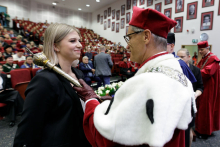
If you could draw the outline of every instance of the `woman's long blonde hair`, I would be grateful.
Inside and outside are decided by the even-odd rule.
[[[59,44],[61,40],[63,40],[70,32],[75,31],[80,35],[80,34],[77,28],[74,27],[66,24],[56,23],[54,24],[52,24],[46,29],[44,39],[44,44],[43,53],[45,54],[52,64],[58,64],[58,59],[56,51],[54,50],[55,44]],[[74,61],[72,62],[77,62],[78,64],[78,61]]]

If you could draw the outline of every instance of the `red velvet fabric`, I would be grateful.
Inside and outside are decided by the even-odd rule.
[[[11,77],[12,88],[15,88],[15,85],[22,82],[26,82],[31,80],[31,77],[30,70],[26,69],[14,69],[16,70],[12,70],[10,71]]]
[[[127,147],[124,145],[122,145],[111,141],[103,137],[96,129],[94,125],[93,118],[95,108],[99,105],[99,102],[96,100],[92,100],[88,102],[87,102],[85,111],[84,115],[83,124],[84,131],[87,138],[90,143],[93,147]],[[185,147],[185,131],[176,129],[174,132],[173,138],[167,143],[163,146],[166,147]],[[138,147],[150,147],[147,145],[141,145]]]
[[[219,64],[220,60],[212,53],[210,53],[204,58],[199,61],[198,66],[200,69],[202,66],[206,61],[209,56],[210,57],[205,65],[201,70],[202,77],[204,86],[204,90],[201,96],[197,98],[197,107],[198,111],[196,115],[195,125],[196,127],[196,131],[202,134],[205,134],[210,135],[214,131],[220,130],[220,79],[220,69]],[[212,56],[209,55],[214,55]]]
[[[133,13],[132,18],[129,24],[130,25],[135,26],[139,28],[141,28],[145,30],[148,29],[153,33],[156,35],[160,36],[164,38],[167,38],[167,35],[170,30],[175,26],[176,26],[177,22],[169,18],[160,12],[159,12],[156,10],[150,8],[146,9],[139,8],[135,6],[133,8]]]
[[[209,46],[207,41],[202,41],[197,44],[198,46],[198,48],[205,48]]]
[[[130,68],[131,66],[129,62],[126,62],[123,61],[119,62],[119,67],[124,68]]]

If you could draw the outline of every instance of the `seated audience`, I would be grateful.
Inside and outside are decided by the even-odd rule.
[[[101,79],[99,77],[95,76],[95,69],[94,69],[92,64],[90,63],[89,62],[89,58],[86,56],[84,56],[81,63],[80,62],[79,68],[84,74],[85,77],[84,78],[85,82],[89,85],[91,85],[91,81],[96,81],[97,83],[97,88],[101,86]]]
[[[87,56],[89,60],[89,63],[92,63],[93,59],[93,54],[91,52],[91,48],[88,48],[86,54],[85,52],[85,56]]]
[[[8,45],[4,40],[6,38],[4,36],[0,36],[0,44],[1,42],[3,47],[4,47]]]
[[[4,52],[4,46],[3,48],[1,41],[0,43],[0,52]]]
[[[14,30],[10,30],[9,36],[12,37],[16,37],[16,36],[13,31]]]
[[[15,125],[16,117],[16,115],[20,115],[23,109],[24,100],[23,100],[18,91],[14,90],[11,88],[9,78],[8,80],[7,75],[2,73],[3,67],[1,63],[0,65],[0,103],[6,103],[6,115],[8,115],[10,121],[9,126],[12,127]]]
[[[1,51],[0,53],[0,61],[4,61],[4,59]]]
[[[26,56],[26,60],[22,66],[20,67],[23,68],[38,68],[38,66],[33,63],[33,57],[31,56]]]
[[[7,73],[8,73],[12,70],[17,69],[20,67],[16,64],[13,64],[13,57],[10,55],[6,56],[5,55],[6,64],[3,65],[3,71]]]
[[[13,52],[18,50],[18,49],[15,43],[12,43],[11,46],[12,46],[12,50]]]
[[[130,64],[127,59],[127,57],[124,57],[122,61],[122,62],[119,63],[120,71],[120,73],[127,76],[127,78],[132,78],[130,77],[134,76],[135,73],[131,71],[132,68]]]
[[[43,45],[39,45],[38,47],[38,51],[41,52],[43,51]]]
[[[12,55],[14,61],[18,61],[19,62],[26,59],[24,55],[24,50],[22,49],[18,49],[16,54],[14,55]]]
[[[14,53],[12,51],[12,46],[10,45],[8,45],[4,47],[4,51],[5,51],[3,54],[3,56],[13,55]]]
[[[36,47],[35,43],[33,42],[35,41],[30,41],[30,48],[32,48]]]

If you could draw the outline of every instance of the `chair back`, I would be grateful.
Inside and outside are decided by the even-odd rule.
[[[20,67],[24,64],[25,60],[20,61],[18,63],[19,68]]]
[[[32,77],[34,77],[35,76],[37,71],[41,69],[42,68],[33,68],[32,71]]]
[[[31,81],[31,75],[30,70],[26,69],[15,69],[17,70],[12,70],[10,71],[11,79],[12,88],[15,88],[16,84],[23,82]]]

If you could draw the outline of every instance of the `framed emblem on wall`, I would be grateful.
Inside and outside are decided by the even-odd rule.
[[[120,20],[120,10],[119,10],[117,11],[116,12],[116,20]]]
[[[109,7],[108,10],[108,17],[112,16],[111,15],[111,7]]]
[[[213,11],[209,11],[211,12],[205,12],[201,14],[201,24],[200,27],[201,25],[200,29],[201,31],[208,30],[212,30],[213,22]]]
[[[139,0],[139,5],[141,5],[139,6],[144,5],[145,1],[146,0]]]
[[[161,10],[162,2],[155,4],[155,9],[160,12],[161,12]]]
[[[112,22],[112,31],[115,31],[115,22]]]
[[[97,15],[97,21],[99,24],[100,20],[100,15],[101,14]]]
[[[125,18],[121,18],[121,29],[124,29],[125,23]]]
[[[108,18],[107,17],[107,10],[105,10],[104,13],[104,19]]]
[[[172,2],[172,0],[165,0],[165,5],[171,4]]]
[[[147,0],[147,7],[151,6],[152,4],[153,6],[153,0]]]
[[[127,25],[130,21],[130,12],[126,13],[126,23]]]
[[[108,28],[110,28],[111,19],[108,19]]]
[[[177,23],[177,24],[174,28],[174,33],[177,33],[182,32],[183,28],[183,17],[177,17],[174,19]]]
[[[116,9],[112,10],[112,19],[115,19],[115,10]]]
[[[214,6],[214,0],[203,0],[202,4],[202,8],[212,6]]]
[[[176,1],[175,6],[175,13],[183,12],[184,10],[184,0],[174,0]]]
[[[101,24],[103,24],[103,16],[101,16]]]
[[[188,3],[187,6],[187,20],[196,19],[197,17],[197,8],[198,2],[196,1],[197,2]]]
[[[116,33],[120,32],[119,31],[119,23],[116,23]]]
[[[131,7],[131,0],[127,0],[127,9],[128,11]]]
[[[137,0],[133,0],[132,6],[137,6]]]
[[[164,9],[164,16],[165,14],[168,18],[172,18],[172,8],[166,8],[168,9]]]
[[[125,15],[125,5],[122,5],[121,8],[121,16]]]

